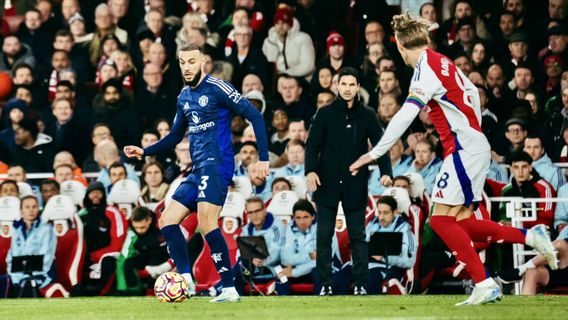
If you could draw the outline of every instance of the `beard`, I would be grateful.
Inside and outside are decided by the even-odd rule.
[[[201,69],[199,69],[197,73],[195,75],[193,79],[194,80],[189,81],[185,80],[185,78],[183,78],[184,80],[184,84],[193,88],[195,88],[200,80],[202,73]]]

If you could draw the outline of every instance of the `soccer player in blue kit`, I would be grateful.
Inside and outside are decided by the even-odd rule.
[[[211,257],[221,278],[223,288],[221,294],[210,302],[235,302],[241,300],[234,286],[227,245],[218,226],[218,220],[234,170],[234,157],[230,127],[232,115],[242,115],[252,123],[257,141],[259,151],[258,174],[260,178],[267,177],[269,170],[267,134],[262,115],[229,83],[206,74],[203,70],[204,58],[202,48],[195,45],[188,45],[180,50],[178,55],[180,68],[185,85],[177,99],[177,112],[173,122],[171,132],[158,142],[144,149],[134,146],[124,146],[124,152],[127,157],[135,157],[140,159],[144,156],[155,155],[172,149],[183,139],[187,129],[190,143],[190,152],[193,162],[193,170],[184,182],[178,187],[173,195],[172,200],[162,213],[159,224],[167,243],[170,255],[174,261],[178,271],[184,278],[190,288],[190,295],[195,295],[195,287],[190,272],[190,264],[185,239],[178,224],[197,206],[198,225],[211,251]]]

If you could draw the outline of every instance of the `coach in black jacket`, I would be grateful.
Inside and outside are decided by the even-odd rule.
[[[317,231],[317,249],[316,260],[318,273],[321,278],[322,288],[321,295],[331,295],[331,263],[332,257],[331,242],[334,233],[338,204],[341,200],[346,217],[353,263],[354,294],[365,294],[364,286],[367,282],[368,266],[367,244],[365,240],[365,211],[368,191],[367,186],[369,174],[367,167],[363,168],[353,177],[349,171],[349,166],[362,155],[368,152],[369,147],[368,140],[373,145],[379,141],[383,131],[375,111],[365,106],[358,99],[359,79],[356,69],[347,67],[340,70],[338,87],[339,95],[333,103],[319,110],[315,116],[310,129],[306,147],[305,173],[306,173],[310,190],[315,191],[313,198],[318,208]],[[380,181],[389,186],[392,172],[389,154],[379,158],[380,171],[383,175]]]

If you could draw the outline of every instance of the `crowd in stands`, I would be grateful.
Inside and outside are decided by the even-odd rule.
[[[229,246],[239,291],[285,294],[318,292],[315,249],[317,213],[310,201],[304,173],[305,146],[314,114],[337,98],[337,71],[346,66],[360,71],[359,100],[374,110],[383,128],[401,110],[413,71],[404,65],[390,28],[390,17],[403,6],[431,23],[429,49],[444,53],[478,87],[482,116],[481,127],[491,145],[491,165],[485,189],[486,199],[476,211],[476,217],[511,224],[504,203],[491,203],[488,197],[568,198],[567,171],[557,164],[568,163],[568,14],[565,0],[452,1],[449,18],[442,20],[442,7],[451,1],[401,1],[255,0],[31,0],[4,2],[0,72],[9,73],[13,84],[0,109],[0,195],[0,289],[22,287],[29,275],[11,269],[14,256],[43,255],[43,270],[32,272],[42,296],[144,294],[161,273],[173,270],[157,220],[171,194],[193,167],[187,138],[167,154],[127,160],[121,152],[124,145],[150,146],[168,134],[176,109],[176,98],[184,84],[175,54],[185,45],[196,44],[205,48],[205,72],[234,85],[263,114],[269,138],[271,174],[265,179],[256,178],[257,147],[252,126],[236,114],[230,124],[235,155],[234,180],[219,222]],[[437,279],[467,280],[469,276],[428,226],[431,191],[442,162],[442,148],[426,107],[405,134],[390,150],[394,186],[381,186],[379,169],[373,170],[368,180],[367,241],[377,232],[403,232],[403,249],[399,256],[373,256],[369,266],[368,293],[447,292],[445,287],[433,289]],[[199,291],[215,295],[219,280],[198,229],[195,215],[190,215],[182,224]],[[568,202],[541,202],[536,211],[536,220],[525,222],[524,228],[540,223],[549,226],[560,254],[560,272],[568,273]],[[333,274],[337,293],[350,293],[350,252],[344,216],[339,211],[333,243]],[[537,256],[512,273],[525,278],[524,293],[531,294],[568,283],[547,281],[544,260]],[[505,276],[513,267],[511,246],[475,243],[489,271]],[[247,261],[240,260],[235,238],[240,235],[264,236],[268,245],[269,257]],[[28,179],[28,174],[49,174],[46,179]]]

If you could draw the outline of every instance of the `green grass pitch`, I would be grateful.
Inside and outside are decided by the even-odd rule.
[[[356,297],[347,296],[327,297],[304,296],[300,297],[244,297],[240,303],[210,304],[207,298],[193,298],[185,302],[172,304],[161,303],[152,297],[118,298],[82,298],[41,300],[25,299],[16,299],[0,300],[0,320],[17,319],[146,319],[160,320],[181,319],[185,320],[202,319],[214,320],[233,319],[260,319],[264,320],[281,319],[289,320],[302,319],[325,319],[329,320],[342,319],[527,319],[535,320],[547,319],[568,319],[568,296],[543,296],[529,297],[507,296],[500,302],[483,306],[453,307],[454,303],[464,300],[467,296],[436,296],[421,295],[417,296],[378,296]]]

